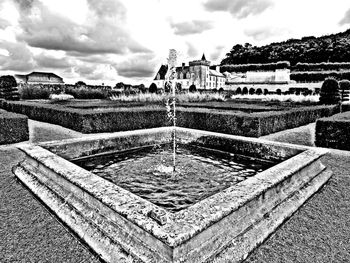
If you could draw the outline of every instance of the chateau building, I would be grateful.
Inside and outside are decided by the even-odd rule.
[[[176,81],[177,85],[181,85],[181,89],[188,89],[191,85],[195,86],[197,90],[203,90],[216,89],[218,90],[224,87],[226,78],[219,70],[220,67],[210,68],[210,61],[206,60],[204,53],[200,60],[190,61],[187,67],[184,62],[181,67],[176,67]],[[166,82],[165,77],[168,70],[168,65],[161,65],[154,79],[154,82],[158,88],[163,89]]]
[[[25,75],[15,75],[16,80],[20,85],[20,83],[35,84],[64,84],[63,78],[62,78],[55,74],[50,72],[32,72],[32,73]]]

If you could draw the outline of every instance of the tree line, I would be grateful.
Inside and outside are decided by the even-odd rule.
[[[350,28],[347,31],[340,33],[318,37],[314,37],[312,36],[299,39],[290,39],[285,41],[262,46],[254,46],[249,43],[243,45],[239,44],[234,45],[221,62],[221,66],[225,65],[242,64],[275,63],[279,61],[289,61],[293,67],[298,63],[311,63],[334,62],[350,62]]]

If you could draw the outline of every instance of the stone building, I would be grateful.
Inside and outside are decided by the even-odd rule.
[[[204,53],[200,60],[190,61],[188,67],[183,62],[182,66],[176,67],[176,84],[181,85],[181,89],[188,89],[191,85],[195,86],[197,90],[205,90],[216,89],[218,90],[224,87],[225,83],[225,76],[220,72],[218,67],[212,68],[210,66],[210,61],[206,60]],[[158,88],[163,89],[165,86],[165,77],[168,70],[168,65],[161,65],[154,79],[154,83]]]
[[[17,83],[22,84],[20,83],[33,84],[64,84],[63,78],[62,78],[55,74],[50,72],[32,72],[32,73],[25,75],[15,75],[15,76]]]

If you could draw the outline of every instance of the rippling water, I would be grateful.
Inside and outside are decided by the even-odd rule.
[[[176,212],[186,208],[218,192],[242,181],[270,167],[275,164],[268,162],[259,161],[251,158],[194,146],[178,145],[176,159],[176,170],[173,174],[172,163],[172,145],[158,145],[153,147],[145,148],[130,152],[117,153],[112,155],[89,158],[74,161],[80,166],[155,204],[172,212]]]

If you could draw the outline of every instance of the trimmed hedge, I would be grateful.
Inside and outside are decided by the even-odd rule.
[[[317,120],[316,125],[316,139],[315,144],[319,147],[331,148],[343,150],[350,150],[350,112],[346,112],[344,113],[340,113],[328,118],[324,118]]]
[[[346,79],[350,80],[350,71],[348,70],[346,71],[319,71],[299,72],[292,72],[290,75],[290,79],[299,82],[320,82],[325,80],[326,78],[331,77],[338,79]]]
[[[275,63],[255,64],[237,64],[225,65],[221,65],[220,70],[220,72],[238,72],[257,71],[273,71],[277,69],[281,69],[290,68],[290,63],[287,61],[282,61]]]
[[[253,137],[258,137],[286,129],[297,127],[312,122],[321,117],[333,115],[339,111],[339,106],[323,106],[305,107],[284,111],[277,112],[273,111],[256,113],[247,113],[228,110],[209,109],[199,108],[185,108],[179,107],[177,110],[177,125],[183,127],[217,132],[238,135]],[[24,114],[32,119],[56,124],[85,133],[106,132],[110,132],[151,128],[165,126],[169,125],[165,108],[159,108],[141,107],[101,110],[83,110],[61,107],[57,105],[41,104],[30,102],[7,102],[3,101],[1,106],[8,110]]]
[[[350,102],[343,102],[341,105],[341,112],[345,112],[350,111]]]
[[[166,122],[166,118],[165,109],[150,108],[142,107],[116,109],[96,110],[77,109],[62,107],[58,105],[33,103],[34,102],[14,102],[0,101],[1,107],[6,110],[26,115],[31,119],[55,124],[81,132],[86,133],[111,132],[160,127]]]
[[[334,70],[338,71],[344,69],[350,70],[350,63],[348,62],[332,62],[312,63],[300,63],[300,62],[293,66],[293,70],[300,71],[327,71]]]
[[[0,144],[6,144],[15,143],[17,142],[29,140],[28,118],[26,116],[14,113],[12,113],[2,110],[0,110]]]
[[[210,131],[238,135],[252,137],[258,137],[284,130],[301,126],[315,121],[319,118],[327,116],[327,117],[339,112],[339,106],[321,106],[305,107],[278,112],[270,111],[272,112],[248,113],[212,110],[208,109],[179,109],[177,115],[177,125],[182,127],[205,130]]]
[[[276,112],[266,112],[255,114],[260,120],[260,136],[269,134],[288,129],[290,129],[304,125],[314,122],[318,119],[324,117],[332,116],[340,111],[340,107],[337,105],[321,105],[319,106],[303,107],[286,111]]]

